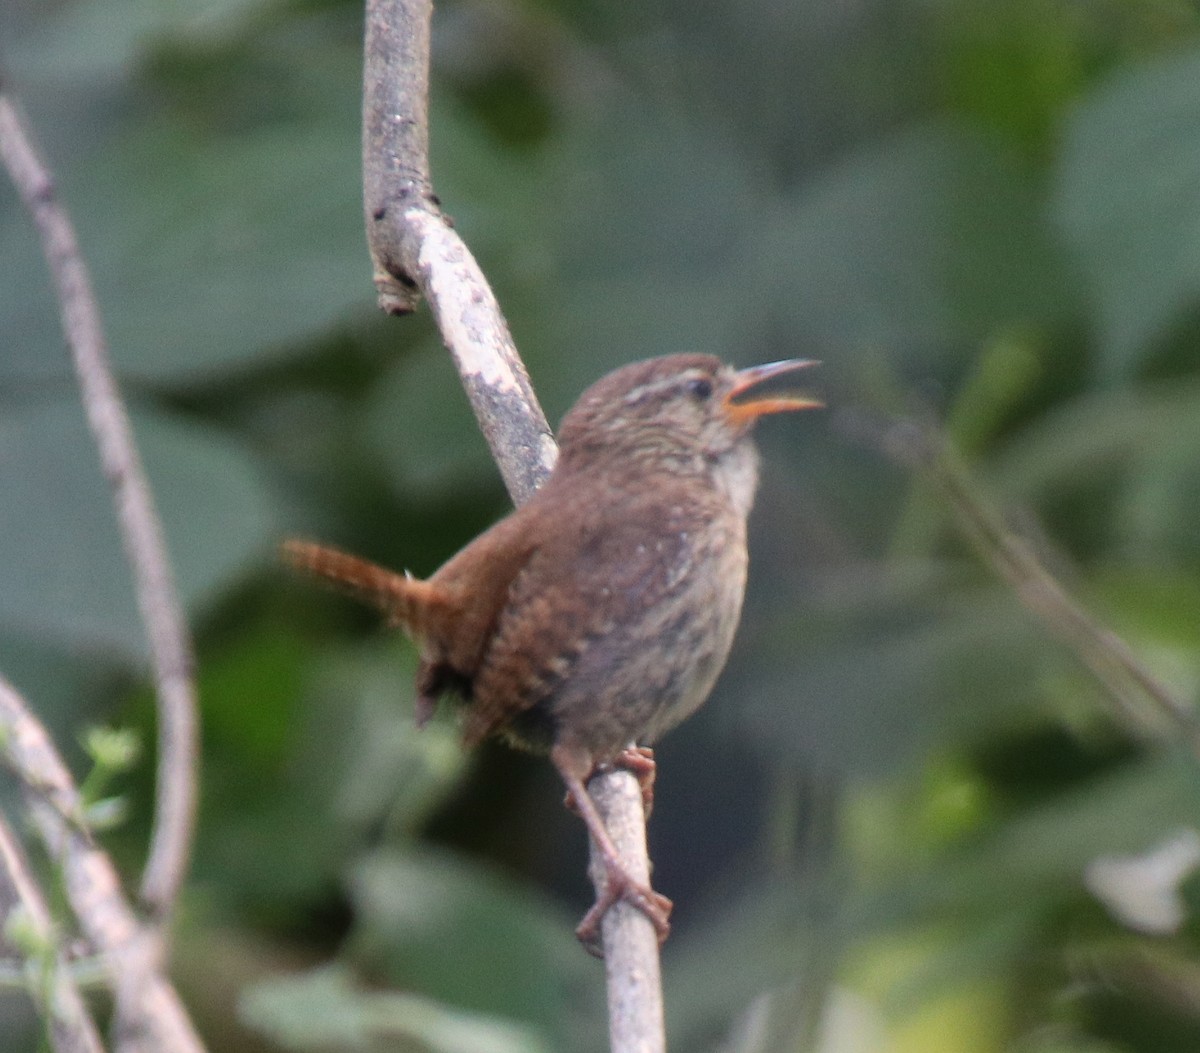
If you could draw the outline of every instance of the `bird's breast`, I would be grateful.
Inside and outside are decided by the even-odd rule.
[[[666,529],[656,539],[646,538],[638,542],[645,550],[628,552],[630,566],[647,568],[641,575],[614,568],[611,587],[625,591],[622,597],[600,597],[600,607],[610,605],[616,616],[596,618],[592,631],[544,702],[557,727],[598,759],[609,758],[633,740],[650,744],[695,711],[708,697],[729,653],[740,616],[746,579],[745,521],[724,502],[698,516],[694,510],[663,509]]]
[[[657,704],[648,712],[646,722],[637,735],[638,741],[651,743],[695,711],[708,698],[730,652],[742,609],[747,570],[744,522],[740,517],[730,517],[727,523],[698,532],[689,564],[678,573],[672,601],[660,604],[654,614],[655,629],[649,634],[655,639],[661,668],[646,679],[658,685]]]

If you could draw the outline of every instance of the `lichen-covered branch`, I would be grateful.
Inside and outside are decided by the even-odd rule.
[[[527,499],[547,476],[557,455],[551,433],[498,304],[475,259],[441,211],[430,181],[428,159],[428,105],[430,0],[368,0],[366,22],[363,134],[364,202],[368,240],[382,307],[394,314],[412,310],[421,295],[429,302],[446,346],[453,357],[476,416],[511,495],[518,504]]]
[[[526,501],[550,473],[557,449],[502,313],[476,261],[443,214],[433,189],[428,160],[428,109],[431,0],[368,0],[364,76],[364,204],[368,239],[382,308],[395,314],[413,310],[421,295],[429,302],[444,341],[454,359],[478,421],[515,503]],[[617,904],[601,927],[609,988],[611,1050],[615,1053],[658,1053],[665,1048],[657,939],[651,922],[638,911]],[[620,768],[596,776],[588,786],[631,871],[649,874],[643,805],[635,776]]]
[[[548,476],[557,455],[556,445],[497,302],[475,259],[441,214],[419,207],[405,212],[405,224],[418,240],[412,271],[437,320],[441,335],[453,358],[482,431],[515,503],[525,502]]]
[[[69,217],[58,200],[51,172],[38,152],[18,110],[0,84],[0,157],[36,226],[56,290],[66,339],[72,354],[85,411],[100,457],[103,473],[112,488],[120,533],[133,576],[139,612],[147,635],[156,690],[159,728],[158,777],[150,850],[140,897],[165,929],[189,860],[195,814],[198,739],[192,652],[183,611],[175,586],[160,524],[121,395],[115,381],[92,284]]]
[[[427,94],[430,56],[430,3],[367,3],[364,56],[363,160],[365,220],[380,306],[391,315],[414,311],[421,294],[404,260],[411,255],[404,215],[409,208],[437,209],[429,175]]]
[[[113,862],[96,844],[86,826],[81,799],[68,769],[45,731],[14,687],[0,676],[0,739],[5,761],[17,776],[35,829],[61,876],[64,894],[82,932],[101,959],[115,1003],[116,1029],[115,1049],[120,1053],[203,1053],[203,1047],[175,991],[160,971],[163,946],[158,930],[142,926],[124,896]]]

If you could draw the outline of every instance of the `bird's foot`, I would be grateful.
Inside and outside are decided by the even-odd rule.
[[[559,742],[551,749],[551,759],[568,788],[567,804],[583,818],[591,838],[594,852],[603,866],[603,882],[599,885],[597,900],[576,929],[576,935],[590,953],[602,957],[601,924],[607,913],[619,900],[623,900],[643,913],[653,926],[660,944],[670,934],[669,918],[673,905],[669,899],[653,890],[646,879],[635,878],[629,871],[606,826],[605,822],[585,783],[599,770],[629,764],[643,789],[652,782],[654,765],[652,752],[634,747],[624,751],[610,764],[597,767],[589,754]]]
[[[669,917],[673,907],[672,901],[646,884],[633,878],[617,860],[606,860],[604,889],[575,930],[577,937],[590,954],[603,958],[600,926],[609,909],[621,900],[640,910],[653,925],[660,945],[665,941],[670,931]]]
[[[649,747],[631,746],[625,749],[610,762],[597,765],[591,774],[583,781],[588,782],[595,775],[609,770],[618,769],[626,770],[636,777],[642,797],[645,818],[649,818],[653,809],[654,801],[654,788],[657,767],[653,749]],[[578,815],[579,809],[569,791],[564,798],[564,807]]]
[[[643,800],[643,806],[646,818],[650,816],[654,803],[654,786],[656,778],[656,763],[653,749],[649,747],[629,746],[614,759],[611,766],[629,771],[637,779]]]

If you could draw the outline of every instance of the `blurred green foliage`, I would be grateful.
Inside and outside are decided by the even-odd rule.
[[[1156,894],[1177,897],[1185,919],[1176,932],[1136,932],[1089,889],[1089,868],[1104,855],[1141,856],[1198,825],[1200,780],[1174,729],[1138,730],[958,538],[936,494],[888,456],[897,418],[939,419],[982,484],[1068,588],[1190,706],[1200,676],[1200,17],[1178,0],[867,0],[863,2],[446,0],[435,15],[434,173],[439,195],[493,282],[552,419],[590,379],[632,358],[698,348],[742,364],[799,354],[820,358],[829,412],[764,425],[765,483],[753,527],[751,595],[735,658],[707,709],[664,743],[651,839],[658,885],[678,903],[665,963],[673,1049],[752,1053],[828,1050],[1060,1053],[1174,1053],[1200,1045],[1200,883],[1190,875]],[[0,11],[0,64],[51,156],[93,274],[198,640],[205,740],[201,825],[178,938],[179,977],[213,1050],[601,1051],[602,973],[569,936],[588,899],[582,836],[545,764],[492,747],[463,758],[449,718],[417,735],[411,726],[411,650],[350,604],[278,573],[271,550],[282,534],[314,535],[423,575],[504,510],[504,494],[426,313],[398,322],[375,315],[361,223],[358,165],[361,8],[347,0],[10,0]],[[45,269],[14,193],[0,188],[0,658],[84,774],[83,728],[95,722],[153,733],[141,631],[105,488],[82,422]],[[105,838],[133,877],[144,849],[153,771],[114,777],[132,817]],[[18,1053],[38,1043],[24,998],[0,997],[0,1048]]]

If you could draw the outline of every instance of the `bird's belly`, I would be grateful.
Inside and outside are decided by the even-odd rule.
[[[741,612],[746,570],[744,545],[736,543],[693,566],[676,587],[639,612],[639,616],[588,643],[564,682],[543,702],[544,711],[560,734],[568,728],[572,743],[584,748],[599,762],[614,756],[632,741],[649,745],[696,710],[708,697],[729,653]]]

